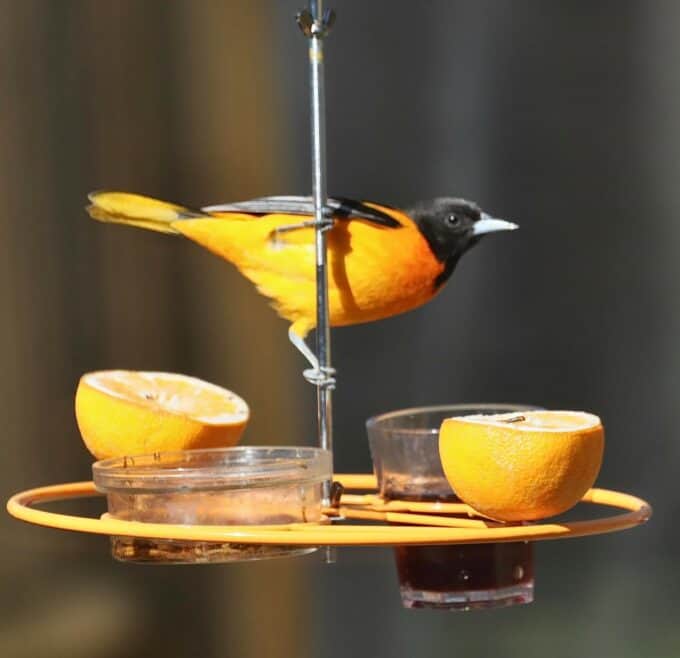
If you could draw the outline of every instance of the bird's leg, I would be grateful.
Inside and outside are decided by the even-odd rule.
[[[332,217],[332,211],[328,208],[324,208],[324,218],[321,222],[317,222],[315,219],[307,220],[294,224],[286,225],[275,228],[272,232],[272,238],[275,243],[278,241],[278,236],[290,232],[307,228],[313,228],[320,225],[323,230],[328,230],[334,225],[334,221]]]
[[[291,325],[289,329],[289,338],[291,342],[302,354],[308,361],[315,370],[319,370],[319,363],[317,358],[303,338],[297,334]]]
[[[273,229],[270,235],[271,240],[274,246],[281,246],[282,243],[279,237],[287,233],[306,228],[312,228],[316,226],[317,222],[314,220],[307,220],[297,224],[285,225]]]
[[[274,235],[276,235],[306,228],[310,228],[316,226],[317,223],[316,220],[307,220],[302,222],[294,224],[286,225],[278,227],[273,230]]]
[[[320,367],[318,359],[302,337],[297,334],[292,325],[289,329],[289,339],[293,345],[297,348],[308,361],[312,367],[303,371],[303,375],[307,381],[318,386],[323,386],[332,390],[335,388],[335,380],[334,376],[336,372],[334,368],[324,368]]]

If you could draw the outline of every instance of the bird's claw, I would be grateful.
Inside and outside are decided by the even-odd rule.
[[[336,380],[334,376],[336,373],[336,369],[329,367],[318,367],[304,370],[303,375],[306,380],[312,384],[330,390],[334,390],[335,388]]]

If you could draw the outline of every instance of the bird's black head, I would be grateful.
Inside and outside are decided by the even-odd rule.
[[[416,204],[408,213],[414,219],[437,259],[446,265],[442,280],[438,280],[437,285],[441,285],[451,273],[461,256],[471,247],[476,244],[483,235],[492,232],[517,229],[517,225],[507,221],[493,218],[485,213],[474,203],[458,198],[444,197]]]

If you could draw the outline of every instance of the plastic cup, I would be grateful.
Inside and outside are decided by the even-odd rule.
[[[462,610],[500,607],[531,602],[533,598],[534,576],[532,544],[526,542],[437,546],[398,546],[394,551],[402,602],[405,608],[433,608],[449,610]],[[458,500],[442,470],[438,446],[440,425],[445,418],[474,414],[493,414],[536,409],[528,405],[496,404],[464,404],[414,408],[395,411],[370,418],[367,423],[370,450],[381,496],[388,499],[453,502]]]

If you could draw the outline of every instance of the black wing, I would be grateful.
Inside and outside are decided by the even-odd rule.
[[[275,213],[314,216],[314,206],[312,197],[290,196],[272,196],[259,198],[247,201],[206,207],[202,209],[206,212],[241,212],[261,216]],[[328,198],[327,205],[332,211],[334,217],[344,219],[362,219],[385,227],[396,228],[402,225],[395,219],[387,213],[358,201],[339,197]]]

